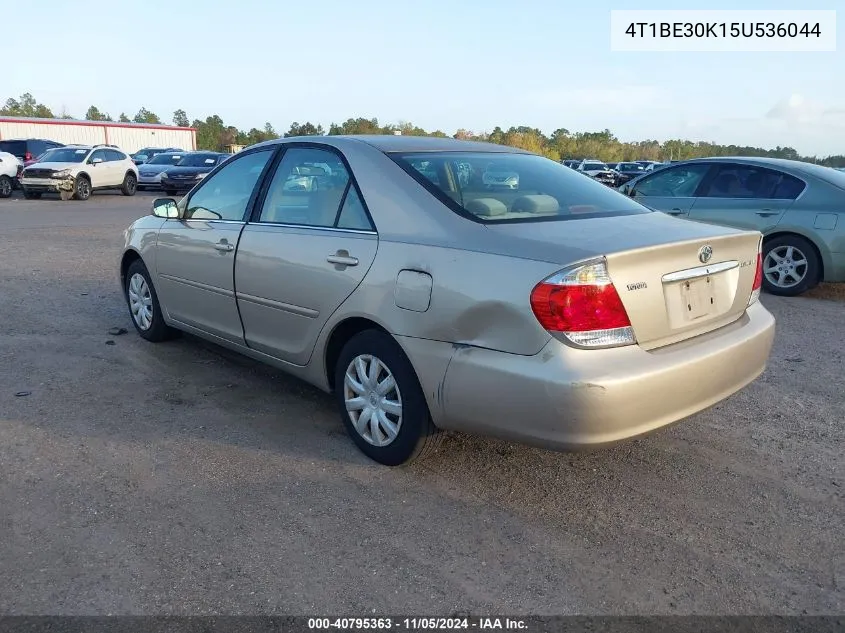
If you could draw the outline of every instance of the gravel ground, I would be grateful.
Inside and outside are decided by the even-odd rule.
[[[102,195],[85,202],[0,200],[0,570],[0,614],[119,614],[368,613],[655,614],[828,614],[845,612],[845,473],[843,469],[845,297],[841,287],[822,287],[802,299],[762,298],[779,321],[771,365],[759,381],[717,407],[663,432],[607,451],[583,455],[556,453],[455,433],[433,459],[406,469],[386,469],[364,459],[345,435],[328,396],[282,374],[189,337],[157,346],[136,337],[117,287],[116,268],[122,228],[147,210],[151,196]],[[109,335],[112,327],[127,328],[127,335]]]

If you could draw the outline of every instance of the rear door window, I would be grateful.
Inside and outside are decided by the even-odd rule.
[[[702,197],[719,198],[762,199],[770,199],[781,179],[781,173],[751,165],[731,164],[718,165],[716,172],[701,194]]]

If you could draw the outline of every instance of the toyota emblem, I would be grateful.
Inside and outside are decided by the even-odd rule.
[[[701,262],[705,263],[709,262],[712,256],[713,250],[710,245],[705,245],[699,249],[698,257]]]

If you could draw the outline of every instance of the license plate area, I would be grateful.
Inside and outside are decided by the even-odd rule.
[[[715,308],[715,303],[714,282],[709,275],[705,277],[686,281],[679,284],[685,319],[687,322],[696,320],[700,318],[705,317],[713,313]]]
[[[724,309],[719,297],[718,280],[712,275],[698,278],[672,282],[664,284],[664,296],[670,329],[686,329],[696,322],[705,321],[718,315]]]

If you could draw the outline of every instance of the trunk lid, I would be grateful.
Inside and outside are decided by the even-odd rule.
[[[512,255],[517,251],[530,259],[544,259],[565,265],[598,256],[606,257],[608,272],[627,312],[638,344],[645,349],[653,349],[708,332],[733,322],[745,312],[753,287],[761,234],[756,231],[744,231],[673,218],[660,213],[589,219],[488,226],[493,232],[509,235]],[[708,250],[709,258],[702,255],[702,249]]]

